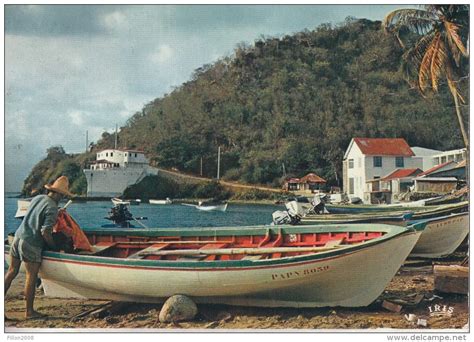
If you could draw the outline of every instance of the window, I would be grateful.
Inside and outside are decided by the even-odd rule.
[[[376,167],[382,167],[382,157],[380,156],[374,156],[373,159],[373,166]]]
[[[395,167],[399,168],[403,168],[404,166],[404,158],[402,157],[396,157],[395,160]]]
[[[135,153],[135,157],[137,157],[137,153]]]
[[[440,160],[441,164],[446,163],[447,159],[446,160],[446,156],[442,156]]]
[[[113,157],[113,152],[112,153],[111,151],[110,156]]]
[[[108,157],[108,153],[106,153],[106,157]]]
[[[354,178],[349,178],[349,194],[354,194]]]
[[[353,169],[354,167],[354,161],[353,159],[349,159],[348,162],[348,167],[349,169]]]
[[[126,158],[128,155],[128,153],[125,153]]]

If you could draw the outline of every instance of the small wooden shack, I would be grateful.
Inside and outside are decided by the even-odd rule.
[[[314,173],[308,173],[307,175],[301,178],[290,178],[286,180],[282,188],[287,191],[298,191],[308,193],[313,193],[317,191],[321,190],[326,186],[326,181],[322,178]]]

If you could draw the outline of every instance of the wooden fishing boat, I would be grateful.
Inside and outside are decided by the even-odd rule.
[[[325,207],[327,211],[331,214],[356,214],[365,213],[384,212],[388,212],[404,210],[413,210],[413,211],[426,209],[424,206],[413,206],[407,207],[398,204],[394,205],[380,205],[358,204],[326,204]]]
[[[448,204],[436,206],[410,207],[384,206],[372,205],[341,205],[337,206],[328,204],[324,206],[330,214],[365,214],[363,213],[372,214],[380,214],[389,212],[391,213],[407,211],[414,211],[414,218],[418,219],[439,216],[443,213],[452,213],[467,210],[469,204],[467,200],[459,203]],[[355,207],[353,211],[350,207]],[[348,210],[344,209],[348,207]],[[428,216],[433,215],[435,216]]]
[[[468,202],[441,206],[437,208],[423,210],[419,212],[386,214],[382,213],[369,213],[349,215],[350,214],[339,214],[309,215],[301,219],[300,224],[333,224],[337,223],[341,224],[346,223],[362,222],[371,223],[386,223],[396,225],[412,225],[421,222],[426,223],[426,227],[423,231],[410,256],[416,257],[435,258],[440,258],[451,254],[458,248],[469,232],[469,223]]]
[[[136,302],[162,302],[172,295],[181,294],[189,296],[198,303],[218,303],[236,305],[274,307],[314,307],[337,306],[356,307],[369,305],[379,296],[407,257],[418,239],[424,222],[412,227],[405,227],[377,224],[331,225],[321,226],[290,226],[272,227],[266,226],[217,228],[131,229],[84,229],[94,251],[76,254],[48,251],[44,251],[40,274],[45,294],[49,296],[72,298],[87,298]],[[6,244],[5,251],[10,249]]]
[[[410,255],[415,257],[438,258],[447,256],[453,253],[460,245],[469,233],[469,213],[465,212],[463,213],[459,213],[412,222],[412,223],[425,222],[426,226],[423,231],[419,239]]]
[[[301,218],[298,224],[306,225],[323,224],[370,223],[377,223],[401,225],[405,225],[406,222],[412,218],[413,212],[408,211],[406,212],[382,213],[372,213],[350,214],[313,214],[307,215]]]
[[[414,211],[412,218],[414,220],[418,220],[434,218],[444,216],[451,214],[464,212],[468,212],[469,208],[469,201],[464,201],[458,203],[448,204],[437,206],[427,206],[422,210]]]

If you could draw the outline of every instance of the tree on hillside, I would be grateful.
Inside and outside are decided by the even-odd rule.
[[[458,84],[463,76],[463,65],[464,59],[468,59],[468,52],[466,48],[469,30],[469,5],[424,5],[424,9],[402,9],[393,11],[386,16],[382,25],[386,31],[395,35],[402,46],[406,51],[403,56],[404,64],[410,84],[416,85],[423,95],[430,87],[434,92],[438,92],[439,81],[444,77],[454,100],[456,112],[465,146],[469,151],[469,141],[461,111],[460,102],[466,103],[459,90]],[[419,35],[413,40],[413,33]],[[411,80],[414,75],[415,81]]]

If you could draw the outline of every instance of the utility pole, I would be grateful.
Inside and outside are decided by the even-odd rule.
[[[218,148],[218,156],[217,171],[217,180],[221,179],[220,178],[220,145]]]
[[[86,146],[85,151],[87,154],[88,150],[88,130],[86,130],[86,144],[85,148]]]
[[[204,175],[203,174],[203,159],[201,156],[200,161],[200,176]]]
[[[116,124],[115,136],[115,140],[114,149],[117,149],[118,131],[118,125]]]

